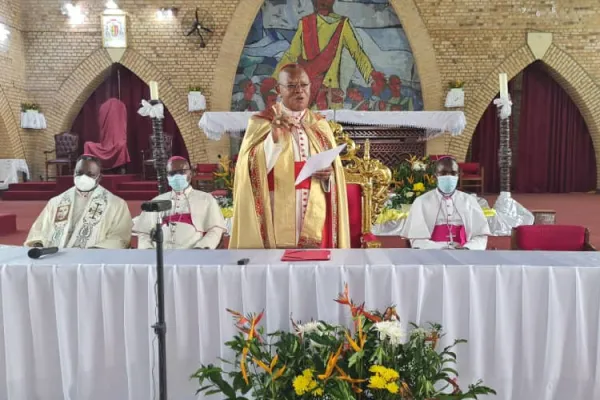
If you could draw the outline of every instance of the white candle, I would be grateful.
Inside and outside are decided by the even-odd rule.
[[[156,81],[151,81],[150,83],[149,81],[150,92],[150,96],[151,100],[157,100],[159,99],[158,84]]]
[[[501,73],[500,72],[499,77],[500,98],[504,99],[508,99],[509,95],[508,94],[508,85],[507,74],[505,73]]]

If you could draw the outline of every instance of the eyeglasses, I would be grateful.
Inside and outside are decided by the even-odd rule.
[[[187,174],[186,173],[191,170],[188,167],[187,169],[173,170],[168,172],[169,177],[170,176],[181,175]]]
[[[292,91],[298,89],[306,90],[310,87],[310,83],[300,83],[296,84],[278,84],[281,86],[285,88],[290,91]]]

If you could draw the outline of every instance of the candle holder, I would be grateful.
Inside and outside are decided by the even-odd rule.
[[[510,117],[502,118],[501,113],[501,107],[499,107],[498,112],[500,128],[499,146],[498,155],[498,160],[500,172],[500,192],[511,192],[511,178],[512,156],[512,152],[510,144]]]
[[[167,158],[167,154],[165,146],[165,141],[163,129],[163,118],[156,116],[151,116],[152,124],[153,133],[152,138],[152,149],[154,164],[154,168],[156,172],[157,181],[159,194],[167,193],[168,189],[167,174],[166,170]],[[150,103],[153,106],[161,104],[160,100],[151,100]]]

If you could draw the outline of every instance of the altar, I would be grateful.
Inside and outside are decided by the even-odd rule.
[[[457,348],[459,382],[465,385],[480,379],[498,391],[497,400],[518,400],[591,399],[600,397],[598,345],[600,291],[600,257],[598,253],[486,252],[361,249],[333,251],[329,262],[281,263],[282,251],[241,250],[237,251],[166,251],[165,286],[169,399],[193,400],[197,385],[188,378],[202,364],[215,363],[230,356],[223,343],[236,333],[228,308],[245,313],[266,311],[262,324],[266,330],[291,329],[290,316],[303,321],[317,319],[352,325],[346,310],[332,301],[348,282],[353,299],[375,309],[394,304],[404,324],[435,322],[442,324],[447,334],[440,342],[441,347],[460,337],[469,341]],[[26,248],[0,248],[0,358],[0,399],[140,400],[157,398],[158,370],[157,344],[150,326],[156,321],[154,251],[137,250],[66,250],[45,259],[29,260]],[[248,266],[237,266],[238,259],[249,258]]]

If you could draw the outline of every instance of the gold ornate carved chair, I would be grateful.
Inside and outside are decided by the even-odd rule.
[[[346,144],[346,149],[340,157],[343,163],[347,187],[351,244],[352,248],[372,248],[381,247],[381,243],[377,241],[371,230],[372,226],[383,209],[384,205],[388,198],[389,192],[389,187],[392,177],[391,170],[380,161],[370,157],[370,140],[365,140],[362,158],[358,156],[359,146],[343,131],[343,127],[339,123],[329,122],[338,144]]]

